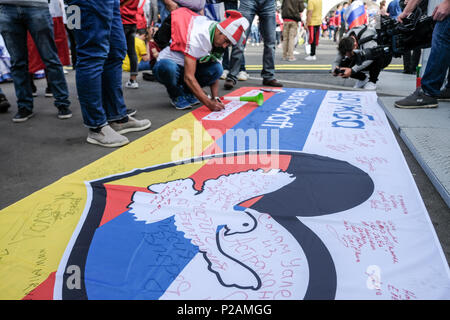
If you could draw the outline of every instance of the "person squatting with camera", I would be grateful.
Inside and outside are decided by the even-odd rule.
[[[376,57],[372,60],[366,60],[360,64],[358,64],[358,60],[354,50],[364,50],[377,47],[378,45],[375,39],[377,34],[376,29],[373,28],[366,25],[362,25],[353,28],[339,41],[338,48],[338,53],[335,60],[332,65],[332,72],[333,76],[339,76],[343,78],[350,78],[357,79],[357,81],[353,88],[363,88],[369,90],[376,90],[376,84],[380,73],[385,67],[389,65],[392,59],[392,55],[388,53]]]

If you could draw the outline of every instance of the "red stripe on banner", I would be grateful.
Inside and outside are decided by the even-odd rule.
[[[216,133],[220,131],[223,136],[228,130],[233,128],[237,124],[254,110],[259,107],[255,103],[250,102],[235,111],[224,119],[220,121],[203,120],[204,117],[212,112],[205,106],[192,111],[192,115],[202,124],[205,130],[213,136],[216,140],[220,138]],[[227,96],[241,96],[248,92],[254,90],[258,90],[262,87],[245,87],[237,89]],[[274,95],[276,93],[270,92],[263,92],[264,98],[265,101]],[[224,103],[228,103],[230,101],[225,100]]]
[[[260,156],[258,155],[245,155],[234,157],[232,163],[227,163],[226,159],[222,158],[224,163],[220,165],[220,170],[217,170],[217,159],[210,159],[203,167],[190,176],[195,182],[194,189],[200,191],[205,181],[209,179],[216,179],[220,176],[242,171],[255,170],[262,168],[265,170],[278,169],[286,170],[290,162],[291,156],[287,155],[269,154]],[[151,193],[147,188],[142,187],[118,185],[109,184],[105,184],[106,194],[106,205],[99,228],[123,213],[129,210],[127,207],[130,203],[134,192],[138,191],[142,192]],[[245,206],[249,206],[256,202],[259,198],[251,199],[245,202]],[[213,150],[210,154],[214,152],[222,153],[219,147],[215,145],[217,149]],[[208,154],[206,149],[204,154]]]
[[[214,143],[209,146],[206,148],[204,150],[201,155],[204,156],[212,155],[216,154],[220,154],[224,152],[217,143],[214,142]],[[215,141],[219,138],[217,137],[216,137],[212,136]]]
[[[260,197],[256,197],[252,199],[246,201],[240,204],[240,206],[248,208],[250,207],[262,198],[264,196],[258,196]]]
[[[190,176],[195,182],[194,188],[200,191],[205,181],[211,179],[217,179],[219,176],[232,174],[233,173],[264,168],[264,170],[277,169],[279,168],[283,170],[287,170],[292,156],[288,155],[269,154],[263,156],[267,158],[263,160],[262,157],[250,155],[244,155],[226,159],[227,158],[212,159],[206,164],[193,174]],[[251,204],[256,202],[255,198],[247,201],[244,203]],[[223,163],[218,164],[216,160],[223,160]],[[271,157],[278,157],[277,162]],[[227,163],[227,160],[233,160],[232,163]],[[267,161],[270,164],[266,164]]]
[[[139,191],[143,192],[152,193],[146,188],[141,187],[129,186],[115,185],[105,184],[106,192],[106,204],[103,216],[99,226],[100,227],[128,210],[127,206],[130,204],[130,200],[134,192]]]
[[[27,294],[22,300],[53,300],[53,294],[55,282],[55,278],[56,272],[52,272],[48,277],[46,280],[45,280],[38,286]]]

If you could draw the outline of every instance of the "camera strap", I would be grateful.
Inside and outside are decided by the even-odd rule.
[[[375,40],[376,40],[377,36],[376,34],[371,36],[366,37],[361,39],[362,36],[367,29],[368,27],[366,24],[364,27],[358,35],[357,37],[355,34],[355,37],[357,41],[359,47],[364,44],[370,41]]]

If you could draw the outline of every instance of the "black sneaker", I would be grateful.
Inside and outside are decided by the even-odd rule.
[[[50,88],[48,86],[45,90],[45,97],[53,97],[53,93],[52,93]]]
[[[59,107],[58,109],[58,113],[57,117],[60,119],[68,119],[72,117],[72,113],[69,108],[64,106],[65,107]]]
[[[17,123],[26,121],[33,116],[34,116],[33,112],[28,110],[25,108],[20,108],[16,114],[13,118],[12,121]]]
[[[143,72],[142,74],[143,80],[148,81],[156,81],[156,77],[151,73],[147,72]]]
[[[435,108],[438,106],[438,102],[436,98],[426,95],[419,87],[414,93],[407,97],[401,100],[395,102],[395,107],[400,108],[410,109],[421,108]]]
[[[442,90],[441,89],[439,96],[436,98],[440,101],[450,101],[450,88],[446,88]]]
[[[4,94],[0,94],[0,113],[6,113],[8,109],[10,106],[10,104],[6,98]]]
[[[224,85],[224,89],[229,90],[233,89],[236,83],[234,80],[230,79],[226,79]]]
[[[137,112],[137,110],[136,109],[128,108],[126,110],[128,116],[134,116]]]

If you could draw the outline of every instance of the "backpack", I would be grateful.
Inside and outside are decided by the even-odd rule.
[[[167,16],[167,17],[163,22],[160,27],[154,35],[154,40],[160,49],[161,50],[162,50],[170,44],[171,38],[171,14]]]

